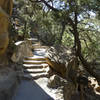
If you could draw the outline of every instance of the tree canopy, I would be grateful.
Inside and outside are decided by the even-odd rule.
[[[98,0],[26,0],[15,0],[14,2],[13,17],[12,15],[13,25],[13,31],[19,36],[27,37],[34,36],[32,37],[36,36],[44,43],[48,45],[52,45],[59,44],[68,46],[69,48],[73,48],[76,58],[77,56],[83,65],[87,70],[87,71],[97,78],[100,79],[100,78],[97,74],[93,69],[93,63],[97,63],[93,61],[95,61],[99,58],[100,50],[100,44],[99,46],[100,40],[100,35],[99,37],[100,31],[100,1]]]

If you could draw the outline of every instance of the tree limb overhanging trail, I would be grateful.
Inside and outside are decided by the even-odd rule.
[[[35,3],[42,2],[40,0],[28,0],[31,2]]]
[[[79,37],[79,33],[77,29],[78,20],[77,19],[78,14],[77,11],[78,9],[76,5],[76,9],[74,13],[75,17],[74,15],[74,21],[69,17],[71,16],[67,16],[66,19],[68,23],[68,25],[69,23],[72,28],[72,30],[70,30],[74,37],[75,46],[76,48],[76,56],[79,57],[79,58],[83,65],[86,70],[93,76],[98,80],[100,81],[100,75],[96,74],[97,73],[93,71],[93,65],[92,67],[91,63],[87,62],[84,58],[81,52],[81,43]],[[62,11],[60,10],[56,8],[55,8],[49,4],[48,3],[47,1],[43,0],[36,0],[34,1],[43,3],[49,8],[56,12]],[[31,0],[30,0],[30,1],[34,2]]]
[[[60,34],[59,43],[61,44],[62,37],[66,27],[66,23],[63,22],[62,25],[62,29]]]
[[[48,4],[49,3],[44,0],[28,0],[31,2],[36,3],[34,2],[39,3],[40,2],[45,4],[46,6],[54,11],[59,11],[59,10]],[[49,0],[51,1],[53,0]]]

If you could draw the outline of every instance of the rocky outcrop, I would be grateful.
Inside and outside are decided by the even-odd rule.
[[[30,43],[26,41],[20,41],[15,43],[16,48],[14,54],[13,52],[12,58],[11,58],[13,62],[18,62],[16,63],[21,62],[22,63],[23,62],[23,58],[28,56],[32,57],[30,56],[33,56],[32,49],[31,51]]]
[[[5,55],[6,53],[5,54],[7,47],[8,46],[9,38],[8,38],[8,24],[9,24],[8,15],[5,13],[2,8],[0,8],[0,57],[1,59],[0,59],[0,64],[3,64],[6,63],[5,59],[2,61],[2,58],[4,58]],[[6,58],[6,57],[5,58]]]
[[[66,80],[65,80],[59,76],[58,75],[54,75],[50,77],[48,83],[48,87],[51,88],[57,88],[64,85],[66,82]]]
[[[74,72],[73,75],[74,77],[76,73],[73,71],[77,70],[78,66],[78,59],[72,55],[71,49],[66,48],[68,47],[60,46],[54,46],[56,47],[51,47],[51,48],[47,50],[46,59],[47,62],[50,66],[52,68],[57,72],[63,77],[65,78],[69,78],[70,77],[70,73]]]
[[[63,94],[64,100],[71,100],[72,95],[76,92],[77,88],[76,78],[77,78],[78,63],[78,59],[73,55],[72,56],[72,52],[71,49],[69,49],[63,46],[54,46],[47,50],[46,60],[48,64],[49,64],[52,69],[53,69],[58,73],[60,74],[51,76],[48,82],[48,86],[51,88],[56,88],[63,87]]]
[[[6,51],[9,43],[9,39],[8,34],[9,36],[8,31],[9,24],[10,22],[9,17],[12,13],[12,4],[13,6],[12,0],[0,0],[0,65],[3,64],[1,65],[7,64],[6,59],[7,61],[5,54],[6,56]],[[3,57],[3,61],[2,59]]]
[[[70,59],[71,57],[71,52],[72,54],[71,49],[68,48],[62,45],[56,45],[51,47],[47,50],[46,57],[48,58],[52,61],[54,62],[66,64]]]
[[[63,77],[67,76],[66,75],[66,68],[64,64],[59,63],[52,61],[48,58],[46,58],[46,61],[51,68],[52,68],[57,72],[58,72],[59,75]]]
[[[11,69],[7,67],[2,67],[4,68],[0,68],[0,100],[11,100],[11,98],[16,88],[18,83],[17,82],[16,74],[15,71],[14,71]]]
[[[89,81],[88,77],[87,79],[88,75],[84,68],[79,67],[79,63],[78,58],[74,56],[71,50],[63,46],[54,46],[47,50],[47,54],[46,58],[47,62],[50,66],[53,69],[57,72],[59,72],[57,73],[56,74],[58,75],[55,75],[51,76],[48,82],[48,87],[52,88],[56,88],[58,89],[59,87],[63,87],[63,94],[64,100],[80,100],[80,98],[85,98],[82,100],[99,100],[100,98],[100,96],[97,94],[100,94],[99,91],[100,93],[100,88],[99,83],[97,87],[97,81],[95,82],[96,81],[91,82],[94,84],[89,86],[89,82],[88,79]],[[80,96],[80,94],[82,94],[82,92],[80,90],[80,88],[83,92],[83,95]],[[81,84],[83,87],[82,89],[80,86]],[[98,67],[97,69],[99,69]],[[59,73],[60,73],[59,75],[58,73]],[[99,70],[98,71],[99,73]]]
[[[8,27],[9,20],[8,22],[8,15],[7,17],[6,13],[3,12],[2,8],[0,8],[0,29],[1,27],[0,32],[0,54],[3,54],[5,51],[8,45],[9,40],[8,35],[8,31],[7,33]]]
[[[66,49],[60,46],[54,46],[56,47],[51,47],[51,48],[47,50],[46,59],[47,62],[50,66],[52,68],[56,71],[63,77],[67,76],[66,75],[66,67],[65,66],[67,62],[69,59],[69,57],[66,51],[63,49]],[[66,60],[65,61],[65,59],[66,59]]]

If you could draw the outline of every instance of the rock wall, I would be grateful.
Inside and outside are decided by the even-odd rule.
[[[9,42],[8,33],[9,19],[8,15],[6,14],[2,8],[0,8],[0,55],[4,54],[8,45]]]
[[[5,64],[8,64],[8,61],[6,53],[9,42],[9,34],[8,30],[10,22],[10,17],[12,13],[13,0],[0,0],[0,100],[11,100],[11,96],[12,96],[15,89],[17,85],[17,80],[15,71],[10,68],[8,68],[12,66],[6,67],[9,66]]]
[[[27,41],[19,41],[15,43],[15,50],[11,58],[12,61],[16,63],[22,63],[24,58],[25,57],[29,56],[33,56],[32,49],[31,51],[31,46],[30,42],[26,40]]]
[[[13,5],[12,0],[0,0],[0,65],[8,63],[7,62],[6,52],[9,42],[9,38],[8,29],[10,21],[11,20],[9,20],[12,13],[12,7]],[[3,57],[3,61],[2,59]]]

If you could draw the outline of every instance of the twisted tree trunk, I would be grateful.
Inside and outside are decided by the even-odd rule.
[[[77,9],[76,9],[74,22],[76,23],[74,24],[72,24],[73,31],[72,29],[73,33],[73,34],[76,46],[76,56],[79,57],[79,58],[82,63],[84,67],[90,74],[96,78],[99,83],[100,81],[100,75],[95,72],[94,71],[92,67],[93,67],[90,63],[85,60],[82,54],[81,49],[81,43],[79,37],[79,33],[77,27],[78,22],[77,17]]]

